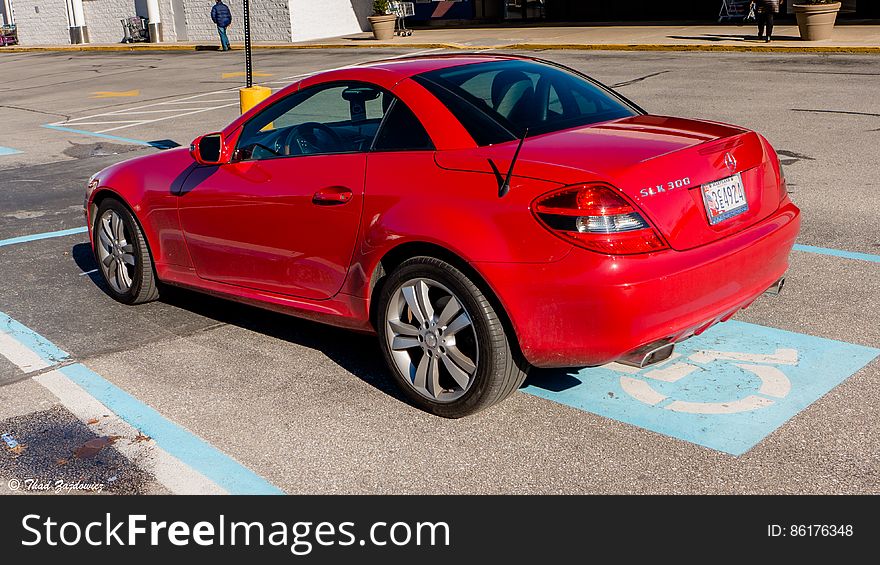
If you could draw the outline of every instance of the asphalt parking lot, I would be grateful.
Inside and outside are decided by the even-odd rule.
[[[404,403],[386,372],[375,339],[184,291],[170,292],[159,302],[133,308],[120,305],[104,294],[84,233],[81,205],[87,177],[110,163],[190,141],[199,134],[219,129],[237,115],[237,88],[243,84],[241,52],[117,53],[3,53],[0,64],[5,79],[0,91],[0,389],[0,494],[25,492],[26,479],[102,484],[101,490],[120,493],[214,492],[357,493],[880,493],[880,360],[880,221],[880,164],[877,159],[880,125],[880,73],[876,56],[835,55],[544,51],[539,56],[572,66],[612,86],[651,112],[737,123],[763,132],[783,157],[792,198],[803,210],[803,228],[782,295],[762,298],[731,321],[685,343],[666,365],[634,373],[621,367],[532,372],[523,390],[495,408],[454,422],[427,415]],[[306,73],[409,52],[360,49],[256,52],[256,81],[277,88]]]

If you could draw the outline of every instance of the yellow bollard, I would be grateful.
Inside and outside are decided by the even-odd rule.
[[[249,87],[240,88],[240,109],[242,114],[243,114],[270,96],[272,92],[270,88],[256,85]]]

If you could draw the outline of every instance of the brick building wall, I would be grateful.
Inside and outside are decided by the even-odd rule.
[[[57,44],[70,44],[70,35],[66,4],[64,0],[13,0],[13,10],[20,43],[24,45]]]
[[[91,43],[118,43],[124,38],[124,32],[120,19],[136,15],[135,0],[83,0],[83,8],[85,21],[89,31],[89,38]]]
[[[285,42],[290,41],[290,15],[288,0],[261,0],[250,2],[252,41],[274,41]],[[210,17],[211,8],[214,4],[213,0],[185,0],[188,41],[218,41],[217,29]],[[232,25],[226,30],[231,42],[243,42],[243,0],[224,0],[232,14]]]
[[[367,18],[371,12],[372,0],[255,0],[250,3],[252,37],[253,41],[272,41],[279,42],[304,41],[354,33],[369,29]],[[66,0],[12,0],[20,39],[22,45],[53,44],[66,44],[70,43]],[[205,42],[217,42],[217,30],[210,18],[210,12],[215,0],[159,0],[159,9],[165,43],[179,40]],[[83,0],[84,17],[92,43],[119,43],[124,36],[120,19],[136,15],[147,16],[145,0]],[[231,42],[243,42],[243,0],[224,0],[232,12],[233,20],[228,32]]]

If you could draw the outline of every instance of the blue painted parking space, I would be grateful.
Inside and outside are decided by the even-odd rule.
[[[193,470],[225,493],[275,495],[284,492],[264,478],[197,435],[169,419],[147,404],[118,387],[81,363],[71,363],[71,356],[48,339],[0,311],[0,356],[11,362],[27,375],[42,371],[35,379],[57,396],[60,402],[73,413],[81,412],[83,406],[95,405],[101,410],[97,413],[106,418],[117,418],[129,425],[142,437],[152,442],[170,456],[157,463],[153,463],[152,471],[161,475],[164,484],[174,492],[182,492],[174,488],[184,478],[191,475],[190,470],[181,471],[182,465]]]
[[[616,364],[590,369],[533,371],[523,392],[734,455],[745,453],[773,431],[880,355],[880,350],[867,347],[731,320],[679,345],[670,359],[648,368],[638,369]]]
[[[0,146],[0,156],[10,155],[22,153],[19,150],[7,147]]]

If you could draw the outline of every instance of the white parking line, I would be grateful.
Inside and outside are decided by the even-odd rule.
[[[169,420],[153,409],[81,364],[73,364],[70,355],[45,338],[0,311],[0,354],[26,373],[48,368],[55,368],[32,379],[54,394],[63,406],[97,434],[109,437],[119,436],[113,446],[134,464],[153,474],[157,481],[174,494],[282,494],[281,490],[193,433]]]
[[[179,113],[154,119],[137,121],[137,122],[110,128],[99,130],[95,133],[105,133],[142,125],[151,124],[157,122],[196,114],[219,109],[238,105],[238,102],[219,106],[199,109],[191,111]]]
[[[103,121],[81,122],[77,122],[77,126],[86,125],[102,125],[111,124],[134,123],[139,123],[141,120],[121,120],[119,121]]]
[[[140,431],[123,420],[59,371],[48,372],[33,379],[55,395],[65,407],[99,436],[118,437],[113,447],[138,466],[153,475],[157,481],[174,494],[198,495],[203,494],[229,494],[226,490],[182,462],[157,445],[152,439],[136,439],[143,437]]]
[[[138,105],[126,108],[103,112],[48,124],[47,126],[57,128],[77,128],[81,126],[94,126],[113,125],[110,127],[89,133],[100,134],[147,125],[166,120],[238,106],[239,99],[225,97],[239,90],[240,86],[236,86],[213,91],[183,96],[178,98]],[[376,59],[369,59],[347,65],[288,76],[278,80],[261,83],[275,90],[288,85],[293,81],[325,72],[351,68],[370,62]],[[392,60],[427,54],[443,50],[443,48],[435,48],[385,57],[381,60]],[[157,114],[161,117],[149,119],[138,119],[139,115]],[[185,106],[198,105],[199,109],[191,110]]]
[[[11,335],[4,332],[0,331],[0,355],[6,358],[22,370],[23,372],[28,373],[53,366],[39,355],[16,339]]]

